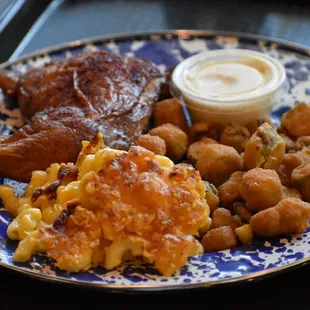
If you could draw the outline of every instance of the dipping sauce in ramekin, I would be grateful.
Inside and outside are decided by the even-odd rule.
[[[250,50],[238,49],[224,49],[208,51],[195,55],[186,59],[177,65],[172,74],[172,82],[184,99],[190,114],[193,122],[210,121],[216,124],[224,125],[230,122],[244,124],[264,117],[270,113],[274,104],[279,101],[285,90],[286,73],[284,67],[275,59],[263,53]]]

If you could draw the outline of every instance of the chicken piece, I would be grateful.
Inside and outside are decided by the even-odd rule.
[[[201,241],[202,244],[205,252],[214,252],[229,249],[234,247],[237,246],[238,239],[234,231],[231,227],[227,226],[221,226],[223,227],[216,228],[208,231],[204,236]]]
[[[148,129],[148,125],[152,112],[152,108],[159,94],[160,74],[156,67],[148,61],[136,58],[128,58],[103,51],[82,54],[62,61],[48,64],[42,68],[32,69],[20,78],[16,86],[17,91],[13,91],[14,86],[10,86],[8,92],[17,93],[21,111],[25,120],[30,120],[28,124],[6,139],[0,141],[0,175],[6,177],[20,181],[28,182],[33,170],[44,170],[53,162],[60,162],[75,161],[81,148],[81,141],[92,139],[98,131],[103,133],[104,142],[107,146],[118,149],[128,150],[135,140]],[[5,88],[7,75],[3,73],[0,77],[0,86]]]
[[[195,166],[199,158],[203,156],[206,150],[205,151],[205,146],[209,144],[217,144],[217,141],[214,140],[210,138],[205,137],[200,140],[191,144],[188,149],[187,152],[187,161],[194,166]]]
[[[240,171],[236,171],[238,172],[233,173],[227,181],[220,186],[218,190],[219,194],[220,202],[222,206],[228,209],[232,209],[233,203],[241,199],[241,197],[239,189],[242,178],[244,174],[244,172]]]
[[[276,206],[262,211],[252,216],[250,224],[255,234],[262,236],[270,237],[275,236],[279,236],[285,234],[297,234],[305,232],[308,226],[308,222],[310,217],[310,204],[296,198],[285,198],[279,202]]]
[[[283,188],[278,175],[274,170],[271,170],[259,168],[255,168],[247,172],[243,175],[239,190],[242,197],[246,202],[247,208],[252,211],[259,211],[275,206],[283,197]]]
[[[164,140],[166,144],[166,153],[169,158],[175,162],[179,161],[185,154],[188,146],[188,138],[185,132],[180,129],[174,125],[167,123],[169,124],[164,124],[154,128],[148,133],[152,136],[158,136]]]
[[[164,156],[166,153],[166,145],[165,141],[161,138],[157,136],[152,136],[148,134],[144,135],[142,135],[138,137],[137,141],[137,145],[141,146],[149,150],[158,155],[160,155]]]
[[[208,181],[212,183],[216,186],[219,186],[229,179],[232,173],[239,171],[243,169],[243,163],[241,157],[235,149],[231,147],[219,144],[210,144],[205,146],[205,151],[203,155],[199,159],[196,164],[196,168],[200,173],[203,179]]]
[[[222,208],[219,208],[215,210],[212,215],[212,223],[214,228],[218,228],[224,226],[229,226],[234,230],[237,226],[236,222],[234,220],[230,211],[226,209]]]
[[[285,130],[291,135],[295,137],[310,136],[310,121],[309,123],[310,115],[310,107],[304,102],[302,102],[297,104],[294,108],[283,114],[281,121],[281,127]]]
[[[188,130],[188,126],[184,113],[183,108],[178,99],[176,98],[170,98],[172,99],[167,99],[159,102],[155,105],[154,118],[154,126],[157,127],[164,124],[169,123],[174,125],[178,127],[185,132],[189,131]]]
[[[249,170],[254,168],[259,167],[267,169],[278,169],[284,157],[285,151],[285,143],[283,139],[279,135],[273,127],[266,123],[263,123],[251,137],[248,142],[245,149],[244,156],[244,160],[245,168]]]
[[[251,136],[249,131],[246,127],[238,125],[239,124],[231,124],[227,126],[226,126],[221,134],[220,138],[219,143],[222,144],[233,147],[237,150],[238,153],[242,153],[245,149],[247,143],[250,137]]]
[[[309,161],[299,166],[292,171],[291,177],[292,185],[297,188],[301,190],[304,199],[308,202],[310,202],[310,163]]]

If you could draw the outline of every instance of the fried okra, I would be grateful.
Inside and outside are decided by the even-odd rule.
[[[295,145],[296,150],[303,150],[307,148],[309,148],[310,144],[310,136],[304,136],[300,137],[296,140]]]
[[[285,186],[283,186],[283,192],[284,198],[295,198],[303,200],[302,199],[302,195],[300,191],[299,191],[295,188],[289,188]]]
[[[202,244],[205,252],[212,252],[229,249],[235,247],[237,244],[238,240],[236,234],[233,229],[229,226],[221,226],[223,227],[216,228],[208,231],[204,236],[201,241]]]
[[[141,146],[151,151],[157,155],[162,155],[163,157],[166,153],[166,145],[165,141],[161,138],[157,136],[152,136],[148,134],[144,135],[142,135],[138,137],[137,141],[137,145]]]
[[[255,168],[247,172],[243,175],[239,190],[242,197],[246,202],[247,208],[252,211],[259,211],[275,206],[283,197],[283,189],[278,174],[273,170],[259,168]]]
[[[250,137],[251,136],[249,131],[246,127],[238,125],[239,124],[231,124],[227,126],[226,126],[222,132],[220,138],[219,143],[222,144],[233,147],[239,152],[237,153],[242,153],[245,149],[245,147]]]
[[[284,157],[283,161],[278,171],[281,181],[282,184],[288,187],[292,186],[291,185],[291,175],[293,170],[301,165],[310,161],[310,157],[306,153],[302,151],[297,151],[299,152],[285,154]]]
[[[204,182],[206,186],[206,193],[205,197],[208,205],[209,205],[210,210],[211,214],[218,206],[220,201],[218,194],[218,191],[214,185],[206,181],[204,181]]]
[[[304,199],[308,202],[310,202],[310,163],[309,161],[299,166],[292,171],[291,177],[292,185],[297,188],[301,190]]]
[[[257,235],[269,237],[274,236],[278,236],[284,234],[294,234],[303,233],[307,229],[310,216],[310,204],[299,199],[295,198],[287,198],[282,200],[275,206],[271,208],[262,211],[252,216],[250,223],[253,230]]]
[[[219,144],[210,144],[205,147],[204,155],[200,157],[196,164],[196,168],[200,173],[203,179],[213,183],[216,187],[222,184],[229,179],[232,173],[239,171],[243,169],[243,162],[241,157],[235,149],[231,147]]]
[[[205,152],[205,146],[209,144],[217,144],[217,141],[214,140],[210,138],[205,137],[200,140],[191,144],[188,149],[187,152],[187,161],[194,166],[198,160]]]
[[[279,133],[280,137],[281,136],[285,143],[285,152],[289,152],[293,150],[295,150],[296,146],[295,141],[294,141],[287,135],[283,133]]]
[[[201,123],[196,123],[191,126],[190,128],[191,136],[192,136],[194,141],[197,141],[204,137],[207,137],[213,139],[217,141],[219,137],[219,133],[217,129],[215,128],[211,122],[199,122]]]
[[[283,114],[281,121],[281,127],[285,130],[291,135],[296,137],[309,136],[310,134],[310,121],[309,123],[310,115],[310,106],[303,102],[297,104],[294,108]]]
[[[185,154],[187,149],[188,143],[188,138],[185,132],[178,127],[172,124],[167,123],[154,128],[148,133],[152,136],[158,136],[164,140],[166,144],[166,154],[169,158],[175,162],[179,161]]]
[[[226,208],[231,209],[233,205],[233,203],[237,201],[241,198],[239,189],[240,185],[244,172],[240,171],[236,171],[238,172],[233,173],[228,180],[221,185],[218,189],[220,201],[222,206]]]
[[[155,105],[154,116],[154,125],[157,127],[161,125],[169,123],[174,125],[178,127],[184,131],[185,132],[187,132],[188,128],[188,126],[183,109],[182,105],[181,104],[177,98],[170,98],[172,99],[167,99],[159,102]]]
[[[244,162],[246,169],[252,169],[257,167],[261,167],[267,169],[278,169],[284,157],[285,151],[285,143],[283,139],[276,131],[273,127],[266,123],[263,123],[251,137],[248,142],[245,149],[244,156]]]
[[[249,223],[252,216],[252,213],[247,209],[245,204],[240,202],[235,202],[233,205],[233,209],[236,214],[240,219],[243,223]]]
[[[222,208],[218,208],[213,212],[212,217],[212,223],[214,228],[218,228],[224,226],[229,226],[233,229],[235,229],[237,226],[236,222],[235,222],[231,213],[228,209]]]

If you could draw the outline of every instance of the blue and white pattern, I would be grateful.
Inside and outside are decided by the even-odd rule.
[[[250,246],[240,246],[230,250],[204,254],[190,259],[181,271],[171,277],[163,277],[152,267],[142,262],[128,263],[112,271],[108,271],[101,267],[82,273],[70,274],[57,269],[52,262],[45,255],[35,255],[29,263],[16,264],[12,262],[12,256],[17,244],[7,238],[6,231],[8,225],[13,218],[0,206],[0,265],[33,275],[59,281],[92,285],[117,289],[151,290],[197,287],[249,279],[296,265],[304,262],[310,259],[310,228],[306,233],[296,236],[285,236],[281,238],[257,238]],[[43,52],[29,58],[7,65],[13,70],[24,72],[31,67],[36,67],[52,60],[63,59],[79,52],[100,49],[106,49],[115,52],[149,59],[159,66],[161,70],[174,65],[183,59],[192,55],[209,49],[230,48],[244,48],[257,50],[265,52],[280,60],[285,66],[290,87],[286,96],[275,108],[271,116],[274,122],[278,124],[281,114],[291,108],[299,101],[310,102],[310,50],[304,50],[254,38],[239,38],[234,36],[196,35],[179,36],[175,34],[160,34],[158,35],[137,35],[131,38],[120,38],[113,40],[99,39],[79,45],[74,44],[49,52]],[[19,111],[16,102],[0,94],[0,135],[8,135],[22,125]],[[22,193],[26,185],[6,179],[0,178],[0,183],[12,184],[18,193]]]

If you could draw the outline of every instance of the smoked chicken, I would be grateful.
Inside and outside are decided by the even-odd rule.
[[[32,69],[22,76],[16,76],[10,72],[1,72],[0,77],[0,86],[7,95],[15,96],[19,102],[21,113],[26,124],[12,135],[6,138],[0,138],[0,176],[25,182],[29,181],[33,170],[44,170],[52,163],[57,162],[61,163],[74,162],[81,150],[83,140],[91,140],[97,132],[101,132],[106,146],[117,149],[128,150],[138,136],[147,131],[154,104],[158,99],[161,81],[160,73],[154,64],[146,60],[118,55],[104,51],[98,51],[77,55],[65,60],[50,63],[41,68]]]

